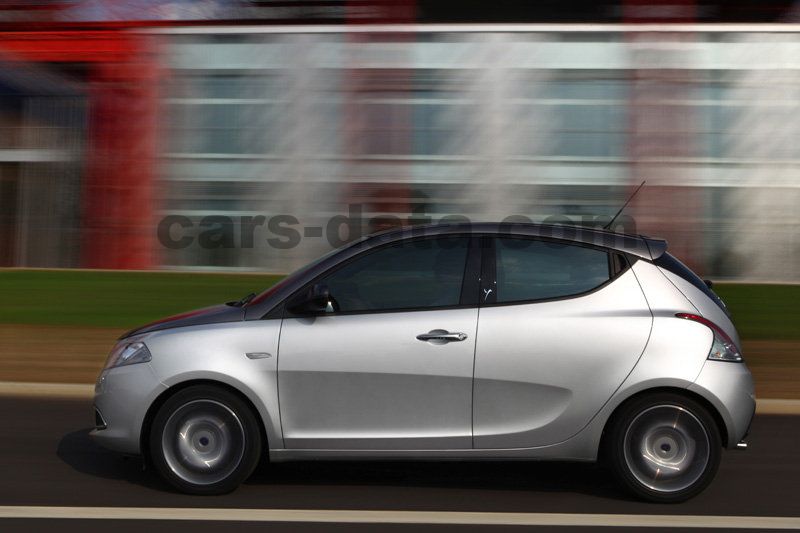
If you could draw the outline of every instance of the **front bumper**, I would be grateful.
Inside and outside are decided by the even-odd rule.
[[[755,412],[755,398],[753,378],[745,363],[737,363],[708,360],[695,381],[689,388],[710,401],[720,414],[726,427],[727,433],[727,448],[732,449],[746,437]]]
[[[167,388],[159,381],[149,363],[141,363],[104,370],[96,382],[94,399],[95,413],[95,428],[90,434],[98,443],[107,448],[124,453],[140,454],[140,437],[143,421],[149,407],[161,392]]]

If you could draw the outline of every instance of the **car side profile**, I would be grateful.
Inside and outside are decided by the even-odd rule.
[[[491,459],[607,461],[621,485],[643,499],[676,503],[698,494],[713,480],[724,448],[743,447],[755,407],[752,377],[742,358],[739,338],[724,304],[703,281],[668,252],[665,240],[572,226],[484,223],[408,227],[365,237],[297,271],[258,296],[169,318],[126,333],[114,347],[96,385],[94,438],[104,446],[124,453],[141,454],[168,483],[187,493],[214,494],[231,491],[246,479],[264,456],[273,461],[320,459]]]

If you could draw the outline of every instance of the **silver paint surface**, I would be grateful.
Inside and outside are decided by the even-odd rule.
[[[145,418],[161,394],[191,382],[215,382],[238,392],[252,404],[263,423],[272,460],[402,458],[517,458],[595,460],[602,432],[615,409],[634,395],[655,389],[672,388],[699,395],[718,413],[729,447],[735,447],[747,430],[755,406],[752,378],[745,364],[706,360],[714,336],[708,326],[675,317],[675,313],[699,313],[715,322],[738,341],[735,329],[725,314],[698,289],[641,258],[616,279],[594,292],[562,300],[467,308],[239,321],[166,328],[137,335],[150,349],[153,361],[105,370],[97,383],[95,404],[109,427],[91,432],[101,444],[126,453],[139,453]],[[447,339],[418,337],[432,332],[457,334]]]

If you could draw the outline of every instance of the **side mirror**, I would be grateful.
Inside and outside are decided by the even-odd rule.
[[[320,314],[325,312],[331,300],[331,296],[328,286],[323,284],[314,284],[309,290],[295,297],[287,304],[287,308],[293,313],[298,314]]]

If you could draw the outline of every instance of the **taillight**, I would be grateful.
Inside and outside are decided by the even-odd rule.
[[[688,313],[678,313],[674,316],[680,318],[694,321],[704,325],[711,329],[714,336],[714,341],[708,355],[708,359],[721,361],[734,362],[742,362],[743,358],[739,349],[733,341],[721,328],[711,321],[701,316]]]

